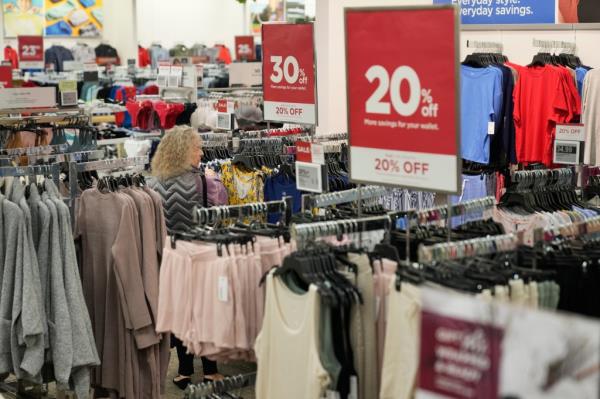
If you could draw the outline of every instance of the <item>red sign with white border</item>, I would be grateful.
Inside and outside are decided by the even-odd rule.
[[[235,45],[236,59],[239,61],[255,61],[255,51],[254,36],[248,35],[250,36],[235,36]]]
[[[458,9],[453,6],[422,6],[369,9],[347,8],[345,13],[348,112],[348,121],[352,180],[361,183],[373,183],[448,193],[458,193],[460,173],[460,106],[458,81]]]
[[[316,98],[316,83],[314,37],[314,29],[313,24],[264,24],[262,28],[263,62],[264,120],[313,125],[317,125]]]
[[[42,36],[18,36],[18,47],[19,65],[21,69],[44,69],[44,42]]]

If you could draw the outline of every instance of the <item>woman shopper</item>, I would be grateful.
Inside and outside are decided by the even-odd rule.
[[[202,174],[198,168],[203,154],[202,149],[202,143],[198,134],[191,127],[177,127],[166,132],[152,161],[152,172],[154,179],[149,183],[162,197],[167,228],[169,231],[176,230],[185,230],[193,225],[193,206],[205,206],[226,205],[228,201],[226,189],[213,171],[207,169],[206,175]],[[176,347],[179,362],[178,375],[172,381],[181,389],[185,389],[191,381],[191,377],[194,373],[193,355],[187,353],[187,349],[179,339],[173,335],[171,345]],[[218,372],[217,363],[202,356],[204,380],[216,380],[224,378]]]

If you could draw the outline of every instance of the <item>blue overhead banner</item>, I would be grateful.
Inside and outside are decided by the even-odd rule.
[[[600,23],[600,0],[434,0],[434,4],[459,4],[462,24],[473,25],[510,25],[553,24]]]
[[[463,24],[479,24],[483,25],[494,24],[554,24],[556,21],[556,3],[552,0],[434,0],[434,4],[460,4],[460,9],[461,19]]]

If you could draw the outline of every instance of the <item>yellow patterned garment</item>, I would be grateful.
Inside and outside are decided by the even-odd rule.
[[[221,168],[221,177],[224,185],[228,192],[229,200],[229,205],[237,205],[260,202],[264,202],[264,184],[266,174],[271,172],[269,169],[264,167],[260,170],[248,170],[242,166],[236,166],[231,164],[231,162],[225,162]]]

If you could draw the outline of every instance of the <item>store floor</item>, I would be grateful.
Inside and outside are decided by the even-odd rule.
[[[166,392],[162,399],[179,399],[183,398],[183,391],[178,388],[172,383],[172,379],[177,375],[177,370],[178,366],[177,361],[177,355],[174,349],[171,354],[171,359],[168,372],[166,384]],[[220,363],[218,364],[220,373],[229,376],[240,374],[245,374],[253,372],[257,369],[254,364],[236,362],[238,363],[234,363],[224,364]],[[250,387],[244,389],[239,392],[234,392],[232,393],[237,394],[244,399],[255,399],[254,387]],[[201,361],[198,357],[194,363],[196,372],[193,378],[193,382],[197,382],[201,381],[201,375],[202,365]]]
[[[176,351],[172,350],[171,357],[166,384],[166,391],[162,398],[165,399],[182,399],[185,393],[172,383],[172,379],[177,375],[178,364]],[[219,371],[226,376],[232,376],[240,374],[245,374],[255,372],[256,368],[255,364],[238,362],[226,364],[219,363]],[[238,391],[231,392],[237,395],[244,399],[255,399],[254,387],[248,387]],[[195,368],[196,372],[193,378],[194,383],[201,381],[202,362],[199,358],[195,360]],[[64,398],[64,396],[56,395],[55,384],[49,384],[49,398]],[[0,399],[20,398],[20,396],[2,392],[0,387]],[[14,382],[14,376],[7,378],[8,383]]]

